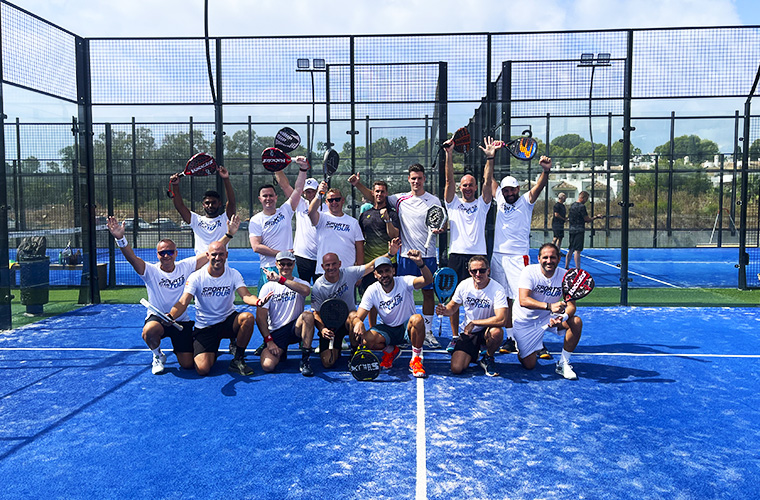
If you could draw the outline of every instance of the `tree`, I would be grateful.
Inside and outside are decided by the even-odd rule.
[[[706,139],[702,139],[696,135],[683,135],[675,138],[673,151],[676,158],[680,158],[688,156],[691,163],[699,163],[710,160],[719,152],[719,148],[715,142]],[[670,140],[664,144],[655,148],[654,152],[658,154],[666,156],[670,155]]]

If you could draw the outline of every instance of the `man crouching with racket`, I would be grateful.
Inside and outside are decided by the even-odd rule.
[[[574,300],[562,301],[562,287],[565,269],[558,266],[560,255],[559,250],[553,243],[546,243],[540,247],[538,256],[539,264],[528,265],[522,272],[518,283],[519,293],[519,300],[514,302],[513,319],[514,335],[518,350],[518,358],[523,367],[530,370],[536,366],[538,352],[542,347],[543,336],[546,331],[565,336],[561,357],[556,366],[556,373],[570,380],[577,380],[577,376],[569,362],[571,354],[575,349],[581,337],[582,327],[582,319],[575,315],[576,307]]]
[[[126,259],[145,283],[148,295],[148,302],[161,311],[167,311],[180,299],[186,282],[190,275],[208,263],[208,258],[205,253],[176,262],[177,254],[176,244],[169,238],[160,240],[156,247],[158,263],[147,263],[137,256],[125,237],[126,230],[124,222],[120,224],[112,215],[107,218],[107,227],[116,240],[116,244]],[[182,328],[181,332],[174,324],[169,324],[148,310],[142,332],[142,338],[153,353],[152,374],[159,374],[165,371],[166,356],[161,350],[160,345],[162,338],[170,337],[173,350],[181,367],[187,369],[193,369],[193,340],[192,333],[193,323],[186,313],[175,317]],[[222,241],[225,245],[239,229],[240,219],[234,214],[227,223],[227,232]]]
[[[503,326],[507,318],[507,298],[503,287],[494,280],[490,279],[490,267],[486,257],[477,255],[469,259],[467,266],[470,277],[458,285],[451,300],[446,306],[439,304],[436,308],[436,314],[443,316],[452,316],[463,305],[465,312],[465,325],[455,344],[451,359],[451,371],[455,374],[461,374],[477,356],[482,346],[486,345],[486,351],[479,363],[487,376],[497,376],[494,354],[498,351],[503,339]]]
[[[425,324],[422,315],[416,313],[416,309],[413,292],[431,284],[433,280],[432,273],[423,260],[420,251],[411,248],[407,253],[408,258],[419,268],[421,276],[407,275],[395,278],[395,271],[388,257],[380,257],[375,260],[375,275],[377,282],[371,285],[363,296],[353,323],[354,334],[361,338],[364,345],[371,350],[383,350],[383,357],[379,367],[386,369],[391,368],[393,362],[400,354],[399,344],[412,343],[412,358],[408,367],[415,377],[424,378],[426,374],[422,361],[422,351],[425,338]],[[363,321],[374,306],[378,312],[379,323],[367,332]]]
[[[254,316],[249,312],[237,312],[234,305],[235,293],[239,295],[246,304],[257,307],[266,303],[270,297],[259,298],[250,293],[238,271],[225,265],[229,253],[222,241],[211,242],[206,252],[209,262],[206,266],[191,274],[186,283],[184,293],[168,314],[172,318],[179,318],[184,314],[191,301],[195,300],[195,323],[193,347],[196,371],[200,375],[208,375],[216,360],[221,339],[232,338],[236,340],[231,346],[233,357],[228,369],[243,375],[253,375],[253,370],[245,363],[245,351],[254,329]]]
[[[302,357],[299,368],[302,375],[309,377],[315,375],[309,361],[314,331],[314,319],[312,311],[304,311],[305,299],[311,292],[309,284],[301,279],[292,277],[296,259],[291,251],[279,251],[275,257],[278,273],[264,269],[268,280],[260,290],[260,294],[271,297],[268,303],[256,309],[256,321],[266,346],[260,355],[261,368],[266,372],[272,372],[285,356],[289,344],[301,343],[301,353]]]

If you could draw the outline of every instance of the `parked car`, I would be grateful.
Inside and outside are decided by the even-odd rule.
[[[152,227],[163,230],[179,230],[180,226],[178,225],[172,220],[168,218],[156,218],[152,223]]]
[[[141,218],[137,218],[137,226],[138,230],[144,230],[153,229],[152,225]],[[128,218],[124,220],[125,230],[133,230],[135,222],[135,218]]]

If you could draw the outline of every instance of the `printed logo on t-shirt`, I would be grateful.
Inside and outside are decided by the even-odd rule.
[[[271,297],[270,302],[287,302],[295,300],[297,293],[294,291],[289,289],[280,293],[276,293]]]
[[[201,220],[198,221],[198,227],[204,229],[208,231],[212,231],[220,227],[222,223],[221,219],[216,219],[208,223],[207,221]]]
[[[470,214],[476,213],[478,210],[478,206],[476,205],[470,206],[472,207],[467,207],[463,205],[459,205],[458,208],[459,210],[464,212],[464,213],[469,215]]]
[[[556,287],[545,285],[537,285],[533,291],[538,294],[542,294],[545,296],[550,297],[561,296],[561,287]]]
[[[339,297],[344,294],[347,290],[348,288],[348,283],[344,283],[328,296],[330,298],[334,298]]]
[[[205,297],[220,297],[229,296],[232,292],[232,287],[228,285],[229,286],[213,286],[203,287],[200,296]]]
[[[264,227],[271,227],[275,226],[285,218],[284,214],[278,212],[277,216],[276,216],[264,223]]]
[[[397,293],[394,297],[386,301],[380,301],[379,308],[389,313],[397,306],[402,302],[402,293]]]
[[[329,221],[327,221],[325,225],[326,229],[330,229],[335,231],[346,232],[350,231],[350,225],[348,224]]]
[[[484,298],[467,297],[464,302],[465,308],[481,308],[486,309],[491,308],[492,304],[490,299]]]
[[[504,203],[501,208],[504,213],[508,214],[515,211],[516,209],[514,205],[506,203]]]
[[[175,289],[181,287],[185,282],[185,276],[181,276],[173,280],[166,278],[161,278],[158,283],[158,286],[169,289]]]

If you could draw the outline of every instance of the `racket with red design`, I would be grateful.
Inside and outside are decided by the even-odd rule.
[[[563,277],[562,286],[562,293],[565,301],[573,300],[577,300],[587,296],[594,289],[595,283],[593,277],[586,271],[578,268],[574,268],[567,271]]]
[[[206,153],[201,152],[191,157],[187,162],[184,171],[178,174],[178,177],[189,176],[195,176],[199,177],[212,175],[217,172],[217,168],[218,166],[214,158]],[[174,197],[171,185],[167,193],[170,198]]]
[[[280,149],[275,147],[266,148],[262,153],[262,157],[261,159],[263,167],[270,172],[277,172],[282,170],[288,166],[291,162],[291,157]]]

